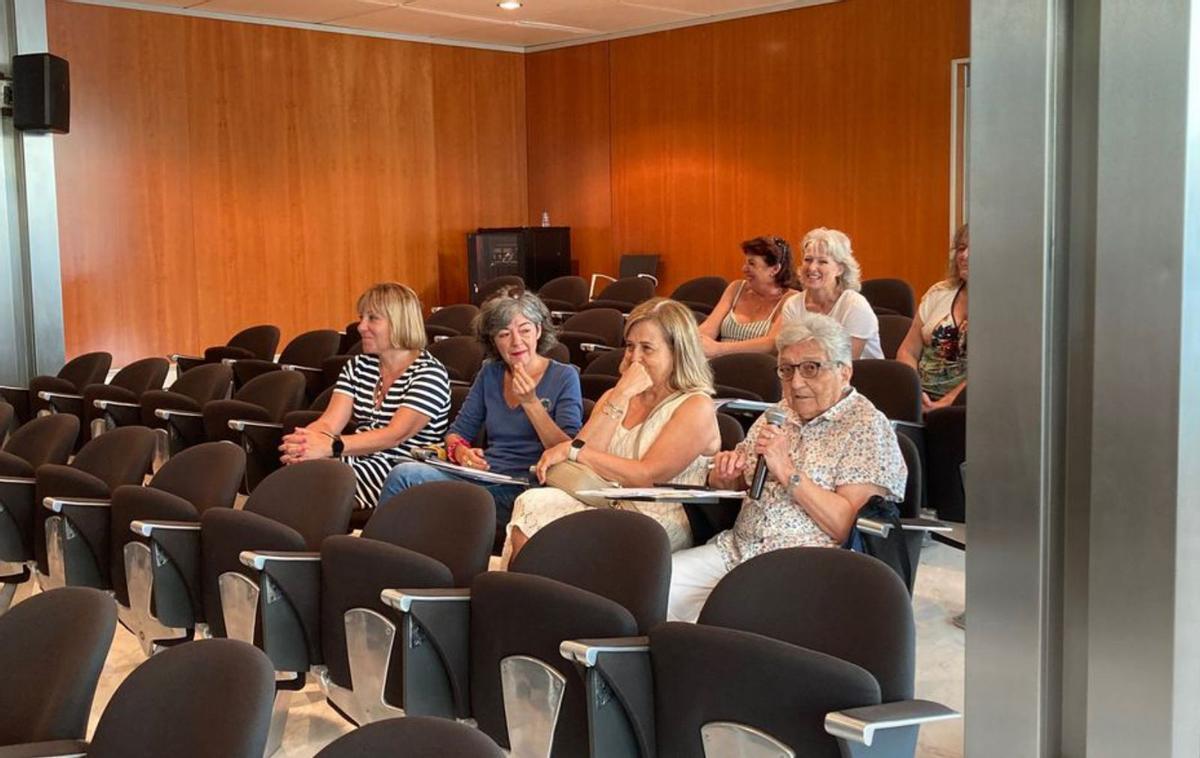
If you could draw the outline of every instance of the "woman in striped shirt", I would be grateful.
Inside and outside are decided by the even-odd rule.
[[[356,498],[358,508],[374,508],[389,471],[401,461],[408,460],[407,449],[439,444],[446,431],[450,402],[449,378],[445,367],[424,349],[426,341],[419,298],[408,286],[387,282],[371,287],[357,300],[363,351],[344,366],[327,409],[317,421],[284,437],[281,448],[285,465],[309,459],[339,457],[354,469],[357,481]],[[355,430],[351,435],[341,433],[351,423]]]
[[[790,288],[794,275],[790,246],[780,237],[759,237],[741,243],[746,262],[742,266],[743,279],[731,283],[712,312],[699,327],[704,353],[709,359],[723,354],[752,352],[769,353],[774,351],[774,342],[783,320],[780,316],[782,307],[797,293]]]

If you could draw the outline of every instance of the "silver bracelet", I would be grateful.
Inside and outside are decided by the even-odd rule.
[[[618,407],[609,401],[605,401],[602,411],[608,417],[618,421],[622,419],[626,411],[626,408]]]

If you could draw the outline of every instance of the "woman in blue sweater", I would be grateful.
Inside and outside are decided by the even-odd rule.
[[[557,342],[548,309],[536,295],[526,292],[515,294],[505,291],[484,303],[473,328],[490,359],[479,372],[462,407],[445,438],[447,455],[454,464],[524,478],[546,449],[574,438],[582,424],[582,399],[578,372],[574,367],[546,358],[544,353]],[[455,475],[422,463],[402,463],[392,470],[380,496],[380,503],[401,490],[424,482],[457,479]],[[495,501],[498,529],[503,529],[511,516],[513,501],[525,489],[519,485],[495,484],[487,486]],[[486,434],[487,448],[476,446],[482,432]]]

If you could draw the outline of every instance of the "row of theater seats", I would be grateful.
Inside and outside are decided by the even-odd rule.
[[[657,522],[631,512],[595,510],[557,520],[534,536],[506,573],[485,571],[495,509],[487,492],[470,484],[445,482],[416,487],[382,506],[359,537],[339,536],[347,525],[354,480],[342,466],[319,460],[288,468],[269,477],[241,511],[213,507],[196,523],[134,521],[139,540],[125,548],[154,558],[127,568],[131,593],[137,571],[145,571],[154,600],[153,616],[137,619],[121,607],[117,615],[146,642],[170,624],[207,622],[209,635],[232,637],[262,647],[276,673],[273,734],[281,735],[288,693],[313,671],[333,706],[359,725],[398,715],[471,719],[483,733],[518,756],[759,755],[837,755],[840,742],[850,755],[912,755],[920,723],[956,715],[936,704],[912,700],[915,638],[910,600],[903,583],[885,564],[848,551],[805,549],[777,551],[749,561],[721,580],[696,625],[664,622],[671,561],[669,544]],[[186,689],[190,679],[180,676],[173,686]],[[188,587],[194,572],[201,586]]]

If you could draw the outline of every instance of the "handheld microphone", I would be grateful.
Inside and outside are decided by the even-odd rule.
[[[759,499],[762,494],[768,472],[768,468],[764,457],[760,454],[756,464],[749,493],[750,498]],[[779,409],[771,409],[766,414],[767,423],[777,428],[782,427],[787,419],[787,413]]]

